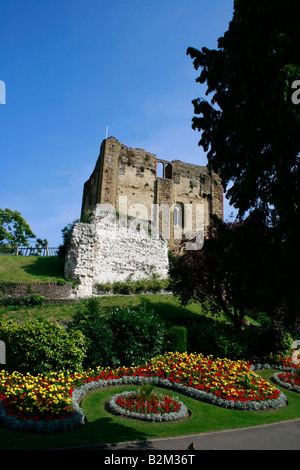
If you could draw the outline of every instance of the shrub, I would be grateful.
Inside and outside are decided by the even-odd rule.
[[[244,325],[242,329],[238,330],[231,325],[205,317],[198,322],[192,322],[188,327],[188,351],[192,353],[195,352],[216,357],[226,357],[232,360],[257,358],[265,356],[271,353],[278,354],[283,354],[290,353],[291,338],[289,334],[284,331],[281,325],[275,324],[273,321],[266,319],[260,327],[252,325]]]
[[[113,332],[114,338],[113,347],[115,355],[118,359],[119,363],[125,366],[130,365],[138,365],[148,360],[152,357],[161,353],[163,348],[166,331],[165,323],[152,311],[149,311],[143,306],[131,309],[117,308],[112,312],[108,318],[109,324]]]
[[[44,304],[45,302],[45,297],[44,297],[37,293],[36,293],[24,299],[25,305],[31,306],[35,306]]]
[[[68,331],[75,330],[80,330],[86,338],[87,349],[84,363],[84,367],[110,366],[116,366],[120,365],[125,366],[136,365],[144,362],[163,351],[163,347],[166,330],[164,322],[156,315],[151,311],[147,311],[145,307],[127,308],[117,308],[106,316],[102,313],[100,308],[99,299],[90,299],[86,304],[86,309],[77,312],[68,327]]]
[[[273,319],[272,320],[264,323],[259,330],[259,337],[261,346],[263,349],[263,355],[273,352],[275,354],[282,354],[280,355],[290,354],[291,349],[292,339],[290,334],[286,332],[281,322]]]
[[[82,370],[82,364],[85,353],[85,345],[83,336],[78,330],[68,334],[61,326],[49,321],[28,320],[20,325],[10,320],[1,320],[0,325],[0,338],[4,341],[6,346],[7,360],[6,368],[10,371],[16,370],[22,372],[41,373],[67,371],[78,371]]]
[[[77,311],[68,327],[68,331],[73,331],[80,330],[86,340],[87,349],[86,352],[86,356],[83,363],[85,368],[112,365],[110,366],[116,365],[117,361],[113,353],[113,344],[114,336],[111,328],[107,320],[101,312],[98,299],[88,299],[85,310]]]
[[[144,279],[135,281],[121,282],[116,282],[112,284],[108,283],[102,284],[97,282],[94,286],[98,293],[105,292],[111,292],[115,294],[120,294],[124,295],[137,294],[143,292],[149,292],[156,293],[162,290],[170,290],[169,279],[158,279],[154,278],[152,279]]]
[[[187,351],[187,331],[186,327],[174,325],[167,330],[166,337],[165,349],[168,351],[173,352],[178,352],[182,353],[186,351]]]
[[[201,353],[205,355],[216,354],[218,347],[218,341],[217,322],[211,319],[202,316],[201,321],[197,322],[191,322],[188,326],[188,348],[189,352],[196,352]]]
[[[45,303],[45,298],[39,294],[32,294],[31,296],[24,298],[17,298],[5,297],[0,299],[0,305],[7,306],[36,306],[41,305]]]

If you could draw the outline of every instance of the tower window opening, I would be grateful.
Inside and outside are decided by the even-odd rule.
[[[174,207],[173,216],[173,225],[182,228],[183,226],[183,213],[182,208],[179,204]]]
[[[158,162],[157,165],[157,169],[156,176],[160,178],[164,178],[164,164],[162,162]]]
[[[165,178],[170,179],[172,179],[172,166],[171,164],[167,164],[165,168]]]

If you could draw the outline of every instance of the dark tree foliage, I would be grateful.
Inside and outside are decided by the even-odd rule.
[[[205,241],[203,248],[197,251],[183,250],[183,254],[170,267],[170,274],[173,293],[186,305],[189,301],[200,301],[207,311],[217,314],[222,310],[232,321],[237,328],[242,326],[246,312],[264,312],[270,316],[274,316],[282,299],[285,293],[280,277],[276,278],[273,273],[278,269],[284,272],[287,268],[286,262],[278,252],[277,232],[265,225],[260,211],[254,211],[245,221],[226,223],[215,217],[213,227]]]
[[[299,137],[300,107],[294,104],[291,99],[293,82],[300,78],[300,52],[299,3],[295,0],[235,0],[234,5],[234,14],[228,30],[218,41],[218,50],[210,50],[205,47],[200,51],[190,47],[187,52],[194,60],[194,67],[202,69],[197,81],[207,85],[207,95],[212,95],[211,103],[201,98],[193,101],[195,113],[201,116],[193,118],[193,127],[202,133],[200,142],[207,154],[209,162],[216,172],[220,172],[225,187],[230,181],[234,184],[227,194],[239,210],[241,215],[251,208],[271,209],[273,205],[280,216],[299,208],[299,160],[300,142]]]
[[[300,127],[300,106],[294,99],[295,87],[300,79],[300,13],[298,0],[235,0],[233,17],[224,36],[218,39],[218,50],[188,48],[187,52],[193,60],[195,68],[202,70],[196,81],[207,86],[206,96],[210,96],[210,101],[200,98],[193,101],[195,113],[193,120],[193,128],[201,132],[200,144],[207,153],[208,161],[212,169],[220,174],[225,190],[232,184],[226,192],[231,204],[238,209],[240,220],[247,221],[247,230],[257,239],[251,245],[243,228],[235,240],[239,247],[235,252],[242,254],[244,260],[239,260],[239,265],[244,264],[243,285],[253,298],[260,302],[257,306],[265,306],[274,312],[285,312],[286,317],[296,315],[300,310],[299,288],[300,268],[300,173],[299,169],[300,149],[299,131]],[[241,283],[241,270],[236,266],[236,275]],[[253,245],[261,257],[252,257]],[[231,266],[235,266],[235,259],[231,258]],[[208,255],[199,253],[199,257]]]

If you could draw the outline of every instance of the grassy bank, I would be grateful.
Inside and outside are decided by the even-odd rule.
[[[55,257],[23,256],[0,256],[0,282],[12,282],[16,283],[29,282],[45,282],[62,280],[64,277],[63,269],[64,265],[63,259]]]
[[[152,310],[156,313],[168,323],[187,323],[190,321],[199,319],[203,312],[200,304],[196,303],[183,307],[178,300],[171,294],[166,295],[160,294],[139,294],[137,295],[120,295],[99,297],[98,301],[103,313],[109,313],[113,308],[120,307],[131,308],[146,305],[147,309]],[[46,320],[62,322],[71,320],[76,311],[85,309],[87,301],[83,300],[76,303],[67,303],[45,304],[37,306],[4,306],[0,304],[0,318],[24,321],[34,318],[42,320]],[[221,316],[216,321],[221,321],[225,318]]]
[[[112,308],[119,307],[135,307],[145,304],[150,309],[152,309],[166,321],[175,322],[184,318],[186,321],[198,318],[202,313],[201,305],[197,303],[193,303],[185,307],[181,306],[179,300],[175,298],[172,294],[152,294],[118,295],[104,295],[98,298],[103,312],[109,312]],[[62,281],[64,279],[63,270],[64,261],[56,257],[44,257],[32,256],[28,257],[18,256],[0,256],[0,283],[9,283]],[[6,306],[0,305],[0,318],[10,319],[23,321],[33,318],[38,318],[44,320],[58,321],[62,322],[71,320],[75,312],[79,309],[85,308],[86,301],[82,300],[75,304],[69,303],[46,304],[37,306]],[[227,320],[221,314],[218,320]]]

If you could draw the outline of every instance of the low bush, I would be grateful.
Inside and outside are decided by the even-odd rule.
[[[145,279],[134,281],[109,283],[101,284],[97,283],[94,287],[98,293],[109,293],[125,295],[138,294],[142,292],[147,292],[156,293],[162,291],[168,291],[170,288],[168,279],[158,279],[155,278],[151,279]]]
[[[125,366],[132,365],[137,365],[149,360],[154,356],[161,353],[163,350],[166,331],[166,327],[163,321],[151,310],[147,310],[145,306],[133,308],[117,308],[112,311],[108,318],[109,324],[113,332],[114,338],[113,346],[114,352],[120,364]]]
[[[44,304],[45,300],[45,298],[39,294],[33,294],[28,297],[22,298],[23,297],[18,298],[6,297],[0,299],[0,305],[7,306],[36,306]]]
[[[68,334],[61,326],[49,321],[29,320],[19,325],[11,320],[0,320],[0,339],[5,342],[6,350],[6,358],[7,362],[5,368],[9,371],[29,372],[37,374],[40,373],[67,371],[81,371],[86,348],[84,336],[78,330]]]
[[[106,319],[101,312],[98,299],[89,299],[86,304],[86,308],[75,313],[71,322],[68,326],[67,332],[75,331],[79,330],[84,336],[86,340],[87,349],[86,350],[86,356],[83,363],[84,368],[111,365],[116,365],[117,359],[114,354],[114,350],[113,346],[114,336],[111,327]]]
[[[164,323],[153,311],[147,310],[144,306],[132,308],[116,308],[106,315],[103,314],[99,305],[99,299],[94,298],[89,300],[86,305],[86,309],[79,311],[74,315],[73,320],[68,327],[68,331],[80,330],[86,338],[87,342],[87,356],[84,362],[85,367],[108,366],[116,366],[120,365],[124,366],[140,364],[163,351],[166,328]]]
[[[187,351],[188,347],[187,338],[187,327],[183,326],[174,325],[168,329],[166,333],[165,350],[169,351],[170,352],[177,352],[182,353],[186,351]]]

